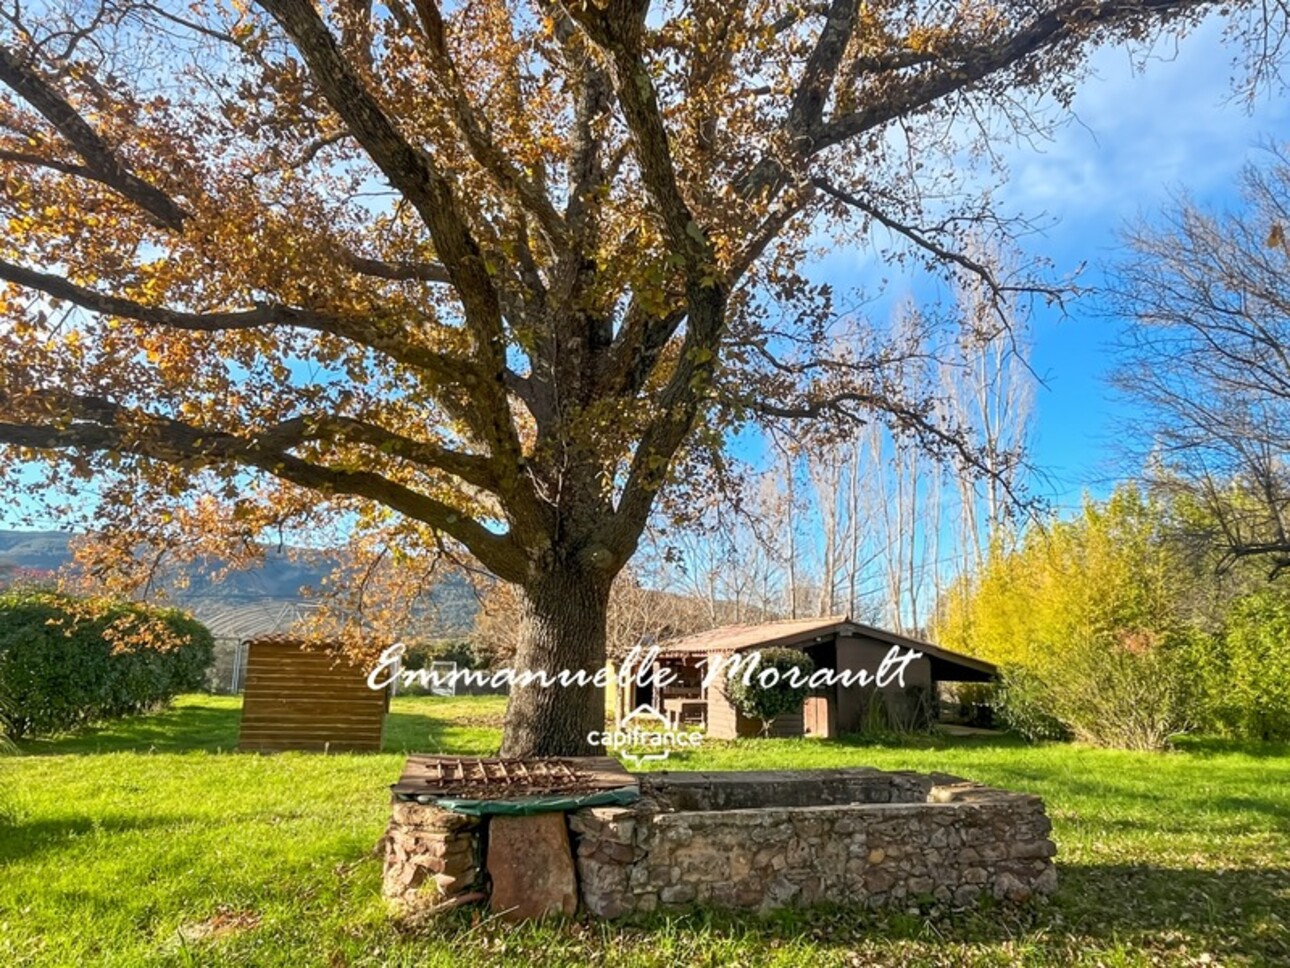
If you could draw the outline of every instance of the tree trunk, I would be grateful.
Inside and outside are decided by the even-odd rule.
[[[610,581],[603,575],[558,566],[537,577],[522,589],[521,623],[515,661],[515,673],[546,671],[553,677],[564,671],[586,670],[590,679],[604,666],[606,659],[606,627]],[[512,687],[506,714],[501,755],[509,757],[604,755],[604,749],[587,745],[588,734],[605,728],[604,688],[592,684],[545,687],[537,685]]]

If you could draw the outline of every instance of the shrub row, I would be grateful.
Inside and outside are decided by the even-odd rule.
[[[136,603],[81,599],[46,591],[12,591],[0,594],[0,694],[8,701],[11,732],[16,737],[60,732],[85,723],[129,715],[162,705],[181,692],[200,689],[213,656],[213,639],[206,628],[177,610],[151,608]]]
[[[1207,558],[1197,536],[1210,533],[1204,516],[1169,491],[1147,493],[1124,485],[1103,503],[1088,502],[1079,516],[1014,535],[992,547],[979,569],[960,580],[941,601],[934,638],[946,646],[991,660],[1003,670],[1002,686],[993,704],[1000,721],[1021,734],[1038,739],[1066,736],[1109,747],[1152,748],[1167,746],[1176,734],[1190,731],[1272,741],[1290,740],[1290,586],[1284,579],[1270,582],[1264,568],[1223,562],[1211,548]]]

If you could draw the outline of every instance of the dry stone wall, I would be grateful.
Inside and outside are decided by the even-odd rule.
[[[1039,798],[955,781],[934,783],[927,777],[926,797],[919,802],[882,801],[834,805],[674,811],[665,806],[666,788],[630,808],[595,808],[572,815],[583,904],[593,913],[609,918],[660,909],[673,910],[696,904],[761,911],[833,901],[879,907],[934,901],[954,906],[970,906],[986,896],[1019,903],[1055,891],[1054,846],[1048,835],[1051,828]]]
[[[965,908],[987,897],[1019,903],[1052,893],[1057,888],[1051,826],[1038,797],[973,784],[949,776],[857,770],[642,775],[642,799],[629,807],[586,808],[567,815],[582,907],[605,918],[701,905],[758,911],[828,902],[880,907],[929,903]],[[488,889],[481,859],[487,821],[416,803],[395,802],[385,844],[384,895],[405,906],[435,906],[482,898]]]
[[[436,906],[477,892],[482,884],[482,849],[480,819],[448,811],[435,806],[394,800],[391,818],[384,840],[385,860],[382,892],[386,898],[407,907]]]

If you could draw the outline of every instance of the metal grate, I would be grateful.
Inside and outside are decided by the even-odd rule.
[[[402,777],[391,789],[401,799],[427,800],[443,797],[453,797],[484,800],[501,800],[543,795],[592,793],[637,785],[636,781],[616,760],[606,757],[543,759],[505,759],[418,755],[409,757]]]

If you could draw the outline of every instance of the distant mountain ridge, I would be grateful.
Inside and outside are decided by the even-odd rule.
[[[290,624],[290,615],[310,607],[301,590],[320,587],[335,564],[335,555],[324,550],[267,549],[264,562],[255,567],[232,572],[218,582],[194,573],[187,587],[170,591],[172,602],[191,611],[218,635],[239,636],[281,630]],[[69,532],[0,530],[0,577],[15,570],[53,572],[72,562],[70,544],[75,535]],[[436,584],[429,595],[436,617],[429,637],[449,637],[462,634],[471,628],[479,605],[466,579],[451,573]]]
[[[44,571],[54,571],[71,559],[69,545],[73,535],[65,532],[51,531],[22,531],[0,530],[0,569],[6,566]]]

